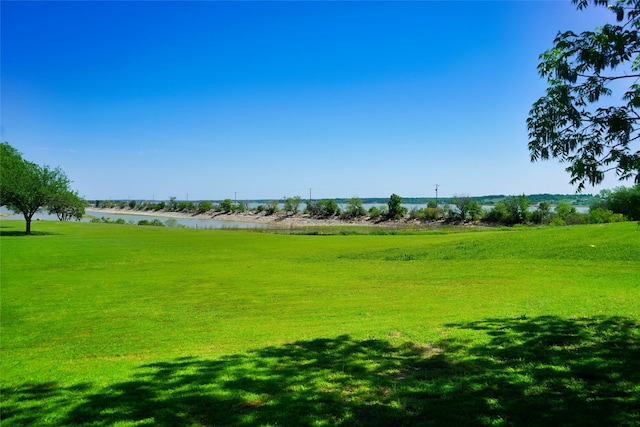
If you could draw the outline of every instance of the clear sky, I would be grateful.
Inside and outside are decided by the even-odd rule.
[[[439,196],[539,193],[574,193],[564,166],[556,161],[530,163],[526,120],[531,104],[543,94],[546,84],[537,74],[538,55],[551,47],[558,30],[590,30],[611,19],[612,14],[602,7],[579,11],[568,1],[282,2],[125,2],[1,2],[1,139],[16,147],[28,161],[62,167],[81,196],[91,199],[198,199],[308,197],[310,187],[313,198],[348,197],[435,196],[434,185],[439,184]],[[607,189],[621,184],[616,179],[604,182]],[[597,193],[601,188],[586,187],[585,193]]]

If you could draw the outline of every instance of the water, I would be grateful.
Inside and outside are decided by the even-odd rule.
[[[238,228],[260,228],[267,227],[266,224],[247,222],[230,221],[210,219],[182,218],[174,218],[178,224],[188,228],[209,229]],[[103,217],[113,221],[121,219],[128,223],[136,224],[141,220],[145,220],[152,221],[157,219],[164,224],[170,218],[161,216],[149,215],[137,215],[123,214],[107,213],[99,211],[86,210],[86,217],[81,220],[83,222],[90,222],[92,217],[99,218]],[[24,220],[23,214],[16,214],[4,207],[0,207],[0,212],[2,219],[19,220]],[[58,221],[57,215],[50,215],[45,211],[42,210],[34,215],[33,220],[37,220]]]
[[[230,228],[264,228],[269,226],[267,224],[209,219],[183,218],[175,218],[177,224],[189,228],[215,229]],[[91,217],[82,218],[82,222],[90,222],[93,217],[99,218],[104,217],[112,221],[122,219],[127,223],[131,222],[136,224],[141,220],[145,220],[152,221],[156,219],[160,221],[164,224],[169,218],[167,217],[151,215],[137,215],[108,213],[97,211],[87,210],[85,214]],[[15,214],[3,206],[0,209],[0,215],[2,215],[2,219],[23,220],[24,218],[22,214]],[[46,210],[42,210],[34,215],[33,220],[43,220],[56,221],[59,219],[54,215],[47,214]],[[426,205],[403,204],[409,211],[414,208],[420,209],[426,207]],[[576,207],[577,213],[587,213],[590,209],[587,207],[580,206]],[[371,206],[382,207],[387,205],[381,204],[367,204],[363,206],[367,211]],[[340,204],[341,208],[344,212],[348,206]],[[493,206],[483,206],[483,209],[490,210]],[[304,209],[302,202],[300,210]],[[535,207],[531,207],[530,210],[535,210]]]

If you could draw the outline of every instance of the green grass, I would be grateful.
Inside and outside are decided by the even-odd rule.
[[[256,233],[249,231],[193,230],[99,224],[37,222],[33,236],[23,236],[23,221],[0,221],[1,287],[2,425],[85,425],[89,426],[312,425],[640,425],[640,227],[636,223],[554,228],[525,228],[469,232],[325,235]]]

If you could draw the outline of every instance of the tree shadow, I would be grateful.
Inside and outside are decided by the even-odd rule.
[[[188,357],[141,366],[128,380],[99,390],[83,383],[68,389],[52,384],[25,385],[3,391],[3,422],[40,424],[56,412],[58,425],[108,426],[121,423],[125,424],[171,426],[212,425],[257,426],[267,425],[290,426],[333,425],[344,426],[465,426],[470,425],[585,426],[638,425],[640,421],[640,326],[636,320],[616,317],[606,318],[564,319],[556,317],[540,317],[529,319],[490,319],[470,323],[448,325],[454,329],[486,332],[488,341],[480,345],[453,338],[434,346],[411,343],[395,345],[383,340],[356,340],[346,336],[293,343],[210,360]]]
[[[15,228],[7,229],[11,227],[0,227],[0,236],[5,237],[27,237],[42,236],[59,235],[59,233],[48,232],[42,231],[36,231],[32,230],[30,234],[28,234],[23,230],[16,230]]]

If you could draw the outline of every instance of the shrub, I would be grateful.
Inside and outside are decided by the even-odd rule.
[[[276,213],[279,211],[278,202],[279,201],[273,200],[272,201],[268,201],[266,205],[264,210],[267,215],[271,215]]]
[[[388,218],[393,219],[400,219],[404,217],[407,213],[407,208],[401,206],[402,198],[395,194],[391,194],[388,204]]]
[[[284,205],[284,211],[288,212],[292,214],[296,214],[298,212],[300,203],[301,203],[301,198],[300,196],[297,196],[293,197],[285,198]]]
[[[607,223],[611,221],[611,217],[615,214],[610,210],[599,208],[594,209],[590,209],[588,216],[588,221],[591,223]]]
[[[388,207],[384,206],[379,207],[373,206],[369,209],[368,213],[370,218],[374,220],[378,219],[381,217],[386,217],[387,215],[387,208]]]
[[[534,223],[541,224],[545,224],[550,222],[551,213],[550,210],[550,203],[543,201],[538,204],[537,209],[533,212],[530,213],[530,220]]]
[[[506,205],[503,201],[500,201],[495,204],[492,209],[489,210],[484,216],[484,220],[490,223],[501,224],[508,224],[509,213],[508,209]]]
[[[309,201],[307,202],[307,206],[305,210],[308,214],[314,217],[324,218],[328,218],[340,214],[341,210],[337,203],[332,199],[327,199],[329,200]]]
[[[640,220],[640,184],[630,188],[620,187],[613,190],[605,190],[601,191],[599,198],[591,207],[592,210],[599,207],[601,208],[609,210],[617,214],[621,214],[631,220]]]
[[[145,226],[155,226],[164,227],[164,225],[160,220],[156,218],[151,221],[147,220],[140,220],[138,221],[138,225]]]
[[[519,196],[513,196],[509,197],[503,201],[498,202],[493,208],[484,215],[484,220],[488,222],[505,225],[512,226],[516,224],[522,224],[526,223],[529,217],[528,209],[531,203],[524,195]]]
[[[164,222],[164,226],[168,227],[169,228],[185,228],[185,225],[181,224],[174,218],[169,218]]]
[[[211,201],[202,201],[198,203],[198,212],[201,213],[205,213],[213,209],[213,205]]]
[[[356,197],[352,197],[354,198],[349,199],[347,203],[347,207],[345,215],[350,218],[357,218],[366,215],[366,210],[364,209],[362,199]]]
[[[225,213],[231,212],[233,209],[233,201],[230,199],[225,199],[220,202],[219,207],[220,210]]]
[[[232,208],[233,212],[239,212],[241,213],[246,211],[248,207],[248,206],[246,202],[239,202],[235,204],[234,204]]]

